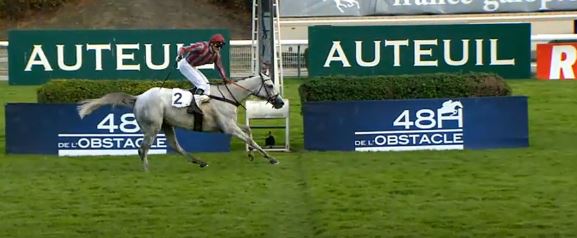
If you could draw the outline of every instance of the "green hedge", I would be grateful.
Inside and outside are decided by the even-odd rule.
[[[439,73],[433,74],[390,76],[353,77],[342,76],[318,78],[309,79],[299,87],[299,93],[301,98],[301,102],[320,101],[374,100],[395,99],[434,98],[446,98],[484,96],[507,96],[511,94],[510,88],[506,83],[503,78],[495,74],[483,73],[477,73],[455,74]]]
[[[306,79],[299,89],[300,98],[302,102],[315,101],[373,100],[396,99],[464,97],[485,96],[507,96],[512,94],[510,88],[502,78],[496,74],[482,73],[452,74],[438,74],[387,76],[351,77],[342,76]],[[134,80],[89,80],[74,79],[70,80],[51,80],[36,91],[38,103],[76,103],[85,99],[100,97],[111,92],[124,92],[134,95],[140,94],[153,87],[158,87],[162,85],[162,81]],[[184,80],[167,80],[163,86],[167,88],[190,88],[191,84]]]
[[[52,80],[40,87],[37,92],[37,99],[38,103],[76,103],[84,99],[97,98],[111,92],[125,92],[134,95],[140,94],[153,87],[158,87],[162,85],[161,81],[126,80],[86,80],[74,79],[72,80]],[[180,88],[190,88],[191,84],[187,81],[183,80],[167,80],[163,86],[167,88],[179,87]]]

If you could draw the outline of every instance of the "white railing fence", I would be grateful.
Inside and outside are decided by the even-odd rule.
[[[293,77],[300,77],[308,75],[305,63],[305,51],[308,47],[308,40],[281,40],[282,50],[282,54],[283,72],[284,76]],[[231,77],[243,77],[252,74],[251,69],[251,62],[253,60],[251,57],[252,40],[234,40],[230,42],[231,46],[230,58],[231,66]]]
[[[308,49],[308,40],[281,40],[283,52],[282,53],[283,71],[285,77],[306,77],[308,74],[305,62],[305,50]],[[244,77],[252,74],[251,65],[251,56],[252,40],[234,40],[230,42],[231,46],[230,57],[231,77]],[[577,34],[538,34],[531,36],[533,65],[532,70],[535,71],[535,49],[536,44],[554,41],[577,41]],[[5,41],[0,41],[0,80],[8,80],[8,55],[7,50],[9,43]]]
[[[6,41],[0,41],[0,80],[7,80],[8,78],[8,51],[7,53],[8,42]]]

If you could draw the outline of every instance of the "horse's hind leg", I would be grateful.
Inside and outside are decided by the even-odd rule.
[[[202,168],[203,168],[209,165],[205,162],[194,157],[194,156],[190,155],[182,148],[178,142],[174,129],[174,127],[166,124],[163,124],[162,129],[164,132],[166,136],[169,146],[178,152],[178,153],[187,158],[193,163],[198,164]]]
[[[160,130],[160,123],[156,122],[152,122],[138,121],[138,123],[144,135],[143,141],[141,142],[140,147],[138,151],[140,158],[143,163],[144,171],[148,171],[149,167],[148,162],[148,158],[147,160],[149,150],[152,145],[154,142],[156,137]]]
[[[149,169],[148,159],[147,158],[149,150],[155,139],[158,132],[157,132],[153,134],[151,133],[146,133],[144,134],[144,138],[140,145],[140,149],[139,147],[138,152],[140,158],[143,163],[143,165],[144,169],[147,173]]]

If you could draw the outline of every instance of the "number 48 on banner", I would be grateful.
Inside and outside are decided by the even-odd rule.
[[[102,119],[97,125],[97,129],[102,130],[108,130],[109,133],[114,133],[118,130],[123,133],[137,133],[140,129],[136,121],[133,113],[125,113],[120,116],[120,121],[117,125],[117,121],[115,119],[115,114],[110,113]]]
[[[405,110],[393,121],[393,126],[398,127],[403,127],[407,130],[417,127],[414,129],[441,129],[447,127],[444,124],[445,121],[457,121],[456,126],[459,128],[463,128],[462,106],[459,102],[454,102],[460,104],[461,108],[442,107],[436,110],[428,109],[422,109],[415,112],[413,117],[410,110]],[[450,105],[450,103],[446,105]]]

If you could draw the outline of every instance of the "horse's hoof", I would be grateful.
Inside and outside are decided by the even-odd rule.
[[[208,164],[206,163],[202,163],[199,165],[201,169],[202,168],[208,167]]]
[[[281,164],[280,163],[280,162],[276,160],[273,159],[273,160],[268,161],[273,165]]]
[[[247,157],[249,157],[249,161],[254,161],[255,157],[254,159],[254,156],[250,155]]]

